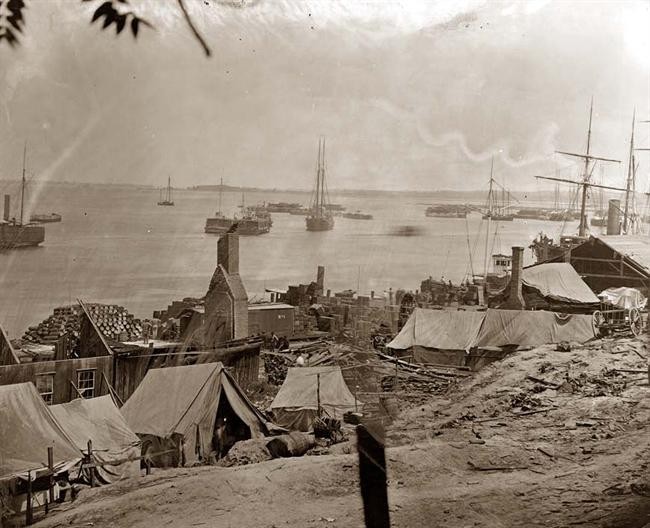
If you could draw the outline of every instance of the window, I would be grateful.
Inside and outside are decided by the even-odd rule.
[[[79,391],[84,398],[93,398],[95,395],[95,370],[81,370],[77,372],[77,387]]]
[[[41,374],[36,376],[36,386],[37,390],[47,405],[51,405],[53,400],[54,384],[54,374],[50,373],[45,374]]]

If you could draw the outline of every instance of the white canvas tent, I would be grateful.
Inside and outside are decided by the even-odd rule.
[[[355,397],[350,391],[342,375],[340,367],[336,366],[324,367],[299,367],[289,368],[283,385],[270,406],[279,425],[293,430],[308,431],[311,427],[318,413],[319,399],[322,415],[342,420],[344,412],[355,411]],[[357,408],[360,410],[361,406],[357,401]]]
[[[251,403],[221,363],[151,369],[121,410],[129,426],[143,441],[143,456],[147,455],[155,466],[189,465],[199,460],[205,460],[214,449],[214,433],[218,414],[228,420],[228,435],[236,440],[262,437],[277,429]]]
[[[89,399],[78,399],[71,402],[50,407],[52,413],[59,424],[80,451],[87,451],[88,440],[92,441],[93,459],[99,464],[95,469],[95,474],[101,482],[108,483],[140,474],[140,462],[138,458],[140,451],[140,441],[137,435],[131,430],[110,396],[108,395]]]

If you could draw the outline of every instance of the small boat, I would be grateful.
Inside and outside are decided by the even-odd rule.
[[[175,206],[172,196],[172,192],[170,180],[170,177],[168,177],[168,184],[164,198],[163,197],[163,191],[161,188],[161,194],[160,199],[157,203],[157,205],[162,206]]]
[[[11,198],[8,194],[4,196],[4,209],[3,218],[0,222],[0,250],[8,250],[20,248],[37,246],[44,241],[45,235],[45,230],[43,226],[30,223],[23,223],[25,186],[26,187],[25,173],[26,145],[25,146],[23,160],[23,170],[22,175],[20,216],[19,220],[11,217]]]
[[[53,213],[47,214],[34,214],[30,215],[30,223],[48,223],[61,222],[62,218],[61,214]]]
[[[360,220],[369,220],[373,219],[373,215],[365,213],[362,213],[361,211],[357,211],[353,213],[350,212],[340,215],[344,218]]]
[[[332,230],[334,226],[334,218],[331,211],[330,206],[327,202],[325,179],[325,140],[321,139],[319,144],[316,185],[314,196],[314,200],[306,219],[306,227],[307,231],[325,231]]]
[[[591,218],[590,223],[591,226],[598,227],[606,227],[608,223],[608,217],[599,215],[600,216],[595,216]]]
[[[242,195],[241,215],[231,218],[227,218],[221,211],[222,194],[220,189],[219,208],[214,217],[207,218],[204,230],[205,233],[214,234],[221,234],[229,232],[234,228],[234,232],[241,235],[250,236],[256,236],[270,232],[272,222],[270,213],[265,211],[260,213],[257,207],[246,207],[244,204],[244,196]],[[223,182],[219,188],[223,188]]]

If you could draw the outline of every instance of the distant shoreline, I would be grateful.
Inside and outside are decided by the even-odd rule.
[[[448,189],[432,190],[393,190],[371,189],[330,189],[330,194],[340,196],[356,196],[360,195],[385,196],[395,195],[416,197],[421,201],[430,201],[436,199],[443,200],[447,199],[472,201],[483,200],[487,193],[487,189],[457,190]],[[36,186],[81,187],[88,187],[133,189],[143,191],[156,191],[162,187],[145,184],[129,183],[107,183],[82,181],[78,182],[64,181],[44,181],[32,180],[29,184]],[[223,192],[283,194],[312,194],[312,189],[286,189],[223,185]],[[554,190],[511,190],[511,196],[517,198],[522,206],[526,205],[523,201],[532,200],[553,201]],[[219,192],[221,185],[196,185],[185,187],[172,187],[174,191],[181,192],[187,191],[210,192]],[[0,191],[4,185],[20,185],[19,180],[0,180]],[[517,200],[513,200],[516,204]]]

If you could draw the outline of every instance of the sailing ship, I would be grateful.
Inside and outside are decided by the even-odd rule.
[[[271,216],[268,212],[260,213],[257,207],[246,207],[243,193],[242,195],[241,214],[230,218],[226,217],[222,212],[222,198],[223,180],[221,180],[219,199],[219,208],[215,215],[206,219],[206,223],[204,229],[204,233],[215,234],[222,234],[228,232],[233,228],[237,234],[254,236],[264,234],[269,232],[272,224]]]
[[[485,240],[483,260],[483,274],[475,274],[472,268],[472,280],[475,286],[481,286],[485,294],[491,294],[504,288],[507,280],[507,274],[510,264],[508,256],[498,253],[492,255],[492,271],[490,267],[489,257],[490,253],[490,241],[495,242],[497,238],[498,230],[496,226],[493,234],[491,222],[496,219],[500,219],[504,216],[510,216],[510,222],[512,219],[512,215],[505,213],[504,202],[500,204],[496,198],[494,188],[495,181],[493,176],[494,158],[492,158],[490,172],[489,188],[486,209],[483,215],[483,219],[487,220],[485,234]]]
[[[306,218],[306,227],[307,231],[325,231],[333,229],[334,225],[334,218],[328,203],[326,194],[325,175],[325,139],[319,139],[318,158],[316,176],[316,185],[314,195],[314,199],[311,205],[310,211]]]
[[[497,221],[513,221],[514,215],[509,212],[510,208],[510,192],[500,186],[492,176],[493,162],[492,163],[488,196],[487,209],[482,218]],[[501,189],[501,200],[499,200],[498,193],[493,189],[494,184],[498,185]]]
[[[629,199],[630,187],[630,182],[629,178],[627,189],[608,186],[591,182],[591,177],[595,164],[591,163],[597,161],[605,162],[620,163],[620,160],[594,156],[590,152],[591,143],[593,108],[593,98],[590,108],[586,147],[586,154],[558,151],[557,153],[582,159],[584,163],[582,179],[577,181],[555,177],[541,176],[534,176],[538,179],[546,180],[577,185],[581,193],[580,214],[580,221],[577,235],[561,236],[559,242],[555,243],[553,239],[542,233],[534,239],[530,246],[538,263],[563,255],[575,247],[588,239],[588,227],[586,210],[588,189],[593,188],[598,188],[625,192]],[[628,206],[626,198],[626,213]]]
[[[21,187],[20,216],[18,220],[14,217],[11,217],[11,199],[10,195],[4,195],[4,212],[2,221],[0,221],[0,249],[14,249],[24,247],[37,246],[44,241],[45,235],[45,230],[43,226],[29,223],[23,223],[24,211],[24,205],[26,181],[25,177],[26,145],[25,146],[23,160],[23,165]]]
[[[163,189],[160,190],[160,199],[157,203],[158,206],[175,206],[172,196],[172,191],[170,177],[168,177],[168,183],[164,197],[163,196]]]

